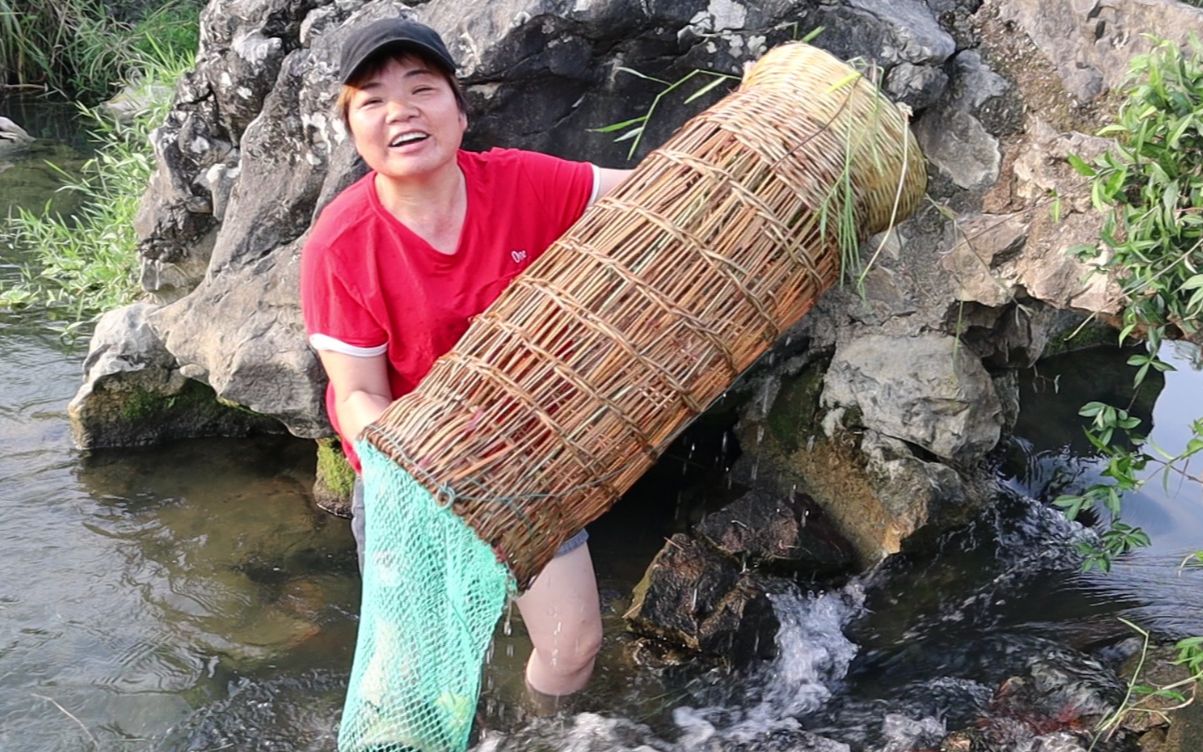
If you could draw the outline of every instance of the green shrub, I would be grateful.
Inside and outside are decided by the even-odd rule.
[[[1138,389],[1151,372],[1173,370],[1158,354],[1165,336],[1181,333],[1198,339],[1203,303],[1203,46],[1193,39],[1186,52],[1170,41],[1157,42],[1151,52],[1132,60],[1133,82],[1115,121],[1099,133],[1115,137],[1116,147],[1089,164],[1077,156],[1068,158],[1075,169],[1090,180],[1093,206],[1105,215],[1099,246],[1078,248],[1076,253],[1118,281],[1125,295],[1120,343],[1135,335],[1143,336],[1146,352],[1130,356],[1128,364],[1136,368],[1133,381]],[[1141,421],[1122,408],[1092,401],[1079,412],[1091,421],[1086,434],[1105,464],[1101,481],[1076,494],[1062,496],[1055,502],[1072,518],[1089,508],[1108,523],[1097,546],[1084,546],[1086,568],[1109,569],[1114,557],[1150,543],[1145,532],[1121,522],[1123,497],[1141,488],[1150,478],[1149,468],[1199,481],[1185,469],[1190,458],[1203,451],[1203,418],[1190,423],[1193,436],[1177,456],[1147,445]]]
[[[1148,54],[1136,57],[1131,65],[1138,82],[1129,90],[1116,122],[1099,132],[1116,138],[1116,148],[1089,165],[1077,158],[1070,158],[1076,169],[1092,180],[1092,199],[1096,208],[1107,213],[1099,247],[1079,248],[1080,255],[1119,279],[1127,299],[1124,313],[1125,335],[1141,327],[1175,326],[1190,334],[1196,333],[1203,308],[1203,47],[1194,39],[1190,54],[1184,54],[1175,43],[1161,42]]]

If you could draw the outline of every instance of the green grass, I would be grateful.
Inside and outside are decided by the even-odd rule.
[[[103,311],[135,300],[139,294],[137,240],[133,227],[138,206],[154,168],[149,132],[164,121],[170,102],[149,97],[129,121],[118,121],[97,108],[80,107],[93,124],[92,134],[99,144],[96,155],[84,164],[78,175],[61,171],[64,190],[78,193],[81,207],[73,216],[62,216],[52,211],[49,203],[40,211],[17,208],[0,229],[0,239],[31,252],[33,257],[22,270],[22,282],[0,289],[0,305],[9,307],[46,306],[68,322],[68,330]],[[193,64],[193,51],[172,47],[148,31],[137,67],[127,77],[149,94],[158,87],[170,91],[176,79]]]
[[[60,92],[65,95],[94,102],[113,92],[115,85],[132,77],[167,50],[171,56],[197,49],[200,0],[175,0],[132,22],[113,17],[100,0],[0,0],[0,84],[9,87],[30,88]]]

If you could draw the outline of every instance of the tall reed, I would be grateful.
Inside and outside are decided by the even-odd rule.
[[[199,0],[174,0],[138,19],[124,20],[113,16],[99,0],[0,0],[0,86],[61,92],[66,95],[94,101],[111,92],[114,84],[136,74],[146,56],[154,54],[147,44],[153,40],[166,48],[195,50],[197,38],[196,17],[199,11]]]
[[[22,281],[0,290],[0,305],[14,306],[41,305],[59,312],[68,332],[98,313],[134,300],[139,295],[137,242],[132,223],[154,167],[149,133],[164,120],[171,101],[155,92],[171,91],[177,78],[193,65],[194,48],[173,46],[171,34],[154,34],[155,22],[143,27],[131,58],[136,64],[125,76],[127,85],[143,88],[139,110],[125,120],[118,120],[100,108],[81,106],[82,115],[93,123],[92,135],[99,145],[96,154],[75,175],[59,169],[64,181],[60,190],[76,192],[82,199],[80,209],[71,217],[52,212],[49,203],[40,213],[20,208],[0,228],[0,239],[32,252],[22,272]]]

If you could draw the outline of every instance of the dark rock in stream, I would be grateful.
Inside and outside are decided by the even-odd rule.
[[[756,659],[771,658],[775,653],[774,637],[779,626],[768,597],[771,581],[756,574],[741,572],[739,565],[702,542],[678,533],[670,539],[649,566],[642,581],[635,587],[632,604],[625,616],[628,622],[639,631],[703,653],[726,658],[738,666]]]
[[[781,497],[756,488],[723,508],[706,516],[698,525],[697,532],[724,554],[750,563],[823,574],[845,571],[854,563],[853,550],[846,540],[834,529],[821,508],[809,497],[802,495]]]
[[[1123,682],[1111,670],[1092,658],[1072,650],[1049,645],[1044,651],[1027,661],[1025,671],[1008,678],[998,687],[983,716],[975,721],[972,728],[956,731],[945,738],[940,748],[944,752],[1007,752],[1014,750],[1053,752],[1119,752],[1132,749],[1127,730],[1093,741],[1099,724],[1119,706],[1125,695]]]

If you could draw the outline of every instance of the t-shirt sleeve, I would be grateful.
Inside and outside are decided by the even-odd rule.
[[[560,233],[573,224],[596,198],[598,187],[598,169],[590,163],[568,160],[537,152],[522,152],[524,169],[532,183],[534,191],[546,213],[547,220],[557,225]]]
[[[348,282],[348,272],[339,261],[338,254],[325,242],[311,238],[303,249],[301,261],[301,302],[303,317],[310,345],[316,350],[328,350],[359,357],[368,357],[384,354],[387,348],[387,333],[376,321]]]

